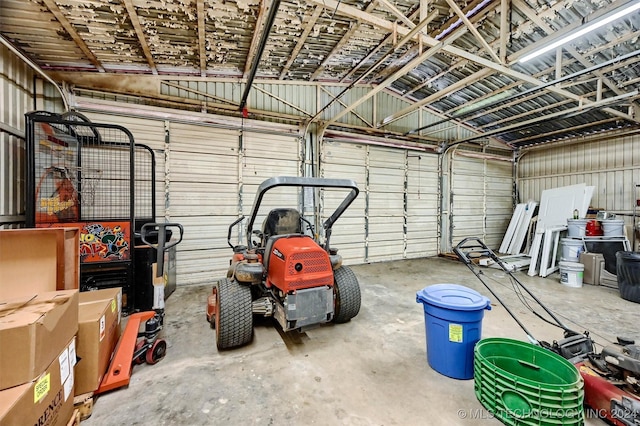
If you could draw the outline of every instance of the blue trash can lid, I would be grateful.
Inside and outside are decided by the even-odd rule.
[[[421,303],[425,303],[439,307],[448,309],[464,311],[473,311],[486,309],[491,310],[490,300],[476,291],[472,289],[456,284],[437,284],[426,287],[416,293],[416,302]]]

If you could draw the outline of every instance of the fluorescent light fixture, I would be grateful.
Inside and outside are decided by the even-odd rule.
[[[599,28],[622,17],[640,9],[640,1],[636,1],[631,4],[601,19],[579,28],[575,32],[571,33],[548,45],[524,56],[519,59],[518,62],[523,63],[552,50],[560,46],[586,34]]]

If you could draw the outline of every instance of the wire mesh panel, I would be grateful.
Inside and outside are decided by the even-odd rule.
[[[81,114],[71,113],[60,115],[43,112],[35,112],[26,115],[28,171],[27,176],[26,226],[37,227],[66,226],[80,228],[80,252],[81,270],[79,288],[84,291],[113,287],[123,287],[123,309],[130,312],[135,306],[134,269],[136,248],[140,243],[138,235],[143,224],[155,221],[155,160],[153,151],[145,145],[136,145],[130,132],[122,126],[92,123]]]
[[[27,175],[33,178],[34,192],[27,203],[32,202],[33,218],[29,218],[32,225],[108,219],[131,220],[134,216],[134,145],[132,135],[125,129],[118,126],[97,124],[65,119],[61,116],[41,113],[33,113],[28,116],[28,154],[33,166]],[[153,193],[146,191],[150,205]]]

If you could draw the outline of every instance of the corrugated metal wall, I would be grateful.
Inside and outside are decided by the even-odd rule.
[[[248,99],[249,111],[263,110],[293,117],[312,116],[326,105],[331,104],[320,116],[320,120],[328,120],[343,111],[345,107],[352,104],[368,94],[372,88],[368,86],[350,88],[339,100],[335,99],[348,85],[328,85],[324,83],[298,84],[283,82],[275,82],[255,81]],[[204,110],[215,104],[231,108],[239,103],[245,88],[244,84],[232,81],[224,82],[207,82],[187,80],[163,80],[160,86],[160,94],[200,101]],[[382,91],[359,105],[350,113],[340,118],[338,122],[356,126],[372,126],[383,119],[409,107],[412,103],[396,94]],[[424,109],[416,110],[384,126],[385,130],[402,133],[413,130],[420,126],[441,121],[442,117],[435,115]],[[454,140],[470,136],[475,133],[452,122],[446,122],[420,133],[442,140]]]
[[[8,50],[5,46],[0,44],[0,228],[17,227],[24,223],[25,203],[24,197],[26,178],[25,172],[26,162],[25,156],[24,131],[25,125],[24,114],[35,109],[46,109],[53,112],[63,112],[62,103],[56,90],[49,84],[35,78],[35,73],[21,60]]]
[[[513,213],[513,199],[512,195],[513,187],[513,164],[510,156],[499,159],[478,153],[455,149],[450,152],[449,169],[450,192],[449,221],[448,241],[450,245],[444,248],[448,251],[463,239],[467,237],[478,237],[490,248],[497,249],[502,241],[506,229]]]
[[[633,226],[633,211],[636,200],[640,198],[640,188],[635,188],[640,182],[640,135],[636,135],[555,147],[549,149],[525,151],[518,162],[517,186],[521,202],[532,200],[539,201],[543,190],[558,187],[581,183],[596,187],[591,203],[592,207],[615,213],[625,220],[626,226]]]

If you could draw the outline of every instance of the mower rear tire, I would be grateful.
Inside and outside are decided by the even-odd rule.
[[[216,341],[217,348],[220,350],[241,346],[250,342],[253,336],[253,324],[252,297],[250,287],[240,284],[236,281],[231,281],[227,277],[217,282],[215,323]]]
[[[359,284],[357,278],[351,269],[346,266],[342,266],[334,271],[334,287],[335,305],[333,322],[338,323],[345,323],[349,321],[359,313],[361,302],[361,294]]]

